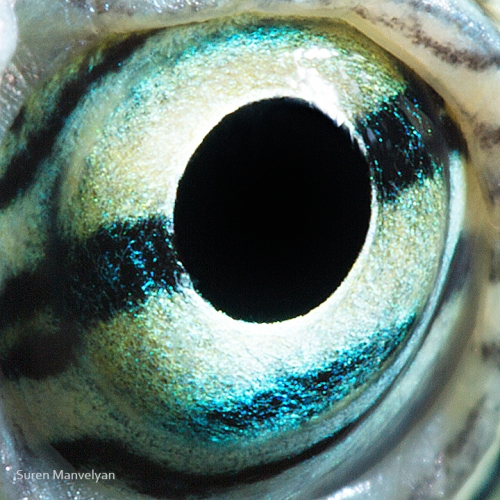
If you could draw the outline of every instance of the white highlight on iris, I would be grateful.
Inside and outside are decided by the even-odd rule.
[[[312,47],[307,50],[300,48],[293,51],[293,57],[295,61],[297,74],[295,78],[290,78],[290,86],[299,91],[302,98],[314,103],[340,126],[345,125],[350,131],[353,138],[354,131],[352,126],[346,115],[341,109],[339,96],[334,87],[330,82],[325,81],[316,68],[311,68],[304,65],[304,59],[308,61],[317,60],[326,60],[339,53],[325,48]]]

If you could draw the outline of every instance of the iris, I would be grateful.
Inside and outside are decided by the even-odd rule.
[[[429,367],[443,349],[428,353],[436,317],[460,317],[456,308],[471,282],[450,279],[466,244],[464,206],[480,206],[475,190],[466,186],[469,155],[462,134],[445,102],[409,69],[342,21],[244,16],[128,36],[113,36],[83,52],[29,97],[2,143],[2,227],[24,220],[14,240],[24,250],[5,267],[0,305],[2,312],[1,364],[9,403],[8,415],[24,414],[36,423],[39,439],[80,470],[110,467],[131,490],[151,495],[219,491],[271,471],[283,473],[323,449],[344,457],[349,434],[359,455],[376,415],[394,416],[414,394],[415,368],[425,351]],[[47,344],[66,354],[57,362]],[[391,415],[388,392],[399,400]],[[452,337],[448,328],[441,341]]]

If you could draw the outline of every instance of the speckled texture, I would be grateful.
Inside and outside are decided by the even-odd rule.
[[[454,285],[444,305],[431,300],[437,317],[413,363],[371,415],[324,454],[270,481],[263,480],[244,488],[216,496],[223,498],[316,498],[336,490],[338,496],[381,498],[450,497],[460,488],[467,499],[488,479],[498,446],[493,438],[498,418],[495,414],[498,374],[494,362],[477,358],[483,338],[496,339],[498,328],[498,296],[482,282],[481,261],[486,268],[490,253],[484,252],[483,225],[488,218],[477,193],[468,192],[466,229],[474,235],[463,234],[458,254],[466,247],[471,257],[458,256],[451,271]],[[498,108],[493,101],[497,94],[498,72],[493,66],[487,73],[463,64],[487,59],[490,66],[498,56],[498,35],[471,3],[452,0],[416,2],[385,1],[356,3],[342,2],[327,6],[308,2],[290,5],[266,3],[265,9],[292,13],[319,10],[335,16],[337,6],[344,7],[350,20],[411,64],[444,96],[466,136],[472,158],[471,167],[485,182],[484,199],[494,199],[496,167],[495,119]],[[22,23],[30,25],[27,9],[35,16],[42,12],[53,14],[58,34],[64,32],[65,24],[78,27],[72,33],[76,41],[82,32],[103,30],[103,26],[126,29],[152,21],[144,13],[158,12],[158,16],[150,25],[198,19],[215,7],[211,2],[202,2],[188,14],[190,3],[113,1],[107,9],[102,2],[63,2],[30,0],[25,6]],[[34,440],[25,433],[26,419],[11,398],[10,407],[15,409],[2,414],[2,463],[6,465],[5,494],[13,498],[60,498],[68,495],[75,498],[135,498],[134,493],[94,487],[88,484],[15,482],[11,478],[16,467],[35,468],[52,463],[49,455],[32,446]],[[92,390],[97,384],[80,370],[69,368],[70,383],[62,377],[54,377],[54,387],[59,383],[60,394],[79,383],[79,391]],[[416,411],[420,418],[420,425],[412,425],[412,432],[399,435],[395,429],[405,417],[405,408]],[[33,46],[33,41],[44,38],[25,34],[43,65],[44,72],[58,65],[42,55],[48,52],[43,44]],[[52,54],[68,42],[66,37],[49,36]],[[454,62],[445,56],[450,45],[459,47],[463,58]],[[450,227],[461,232],[462,210],[454,210]],[[396,438],[400,444],[390,454],[379,442]],[[437,387],[440,393],[422,401],[423,386]],[[58,409],[62,417],[73,409],[71,396]],[[254,3],[239,2],[229,9],[256,8]],[[42,74],[35,69],[21,66],[25,77]],[[25,255],[25,262],[10,258],[9,263],[17,260],[22,271],[33,259]],[[445,373],[459,366],[453,379],[447,386]],[[468,172],[469,190],[474,192],[476,179]],[[350,474],[349,468],[367,472],[358,479]],[[453,253],[454,245],[448,236],[448,258]],[[31,248],[43,248],[43,235]],[[22,64],[22,52],[16,56],[15,64]],[[14,416],[17,424],[13,429],[8,415]],[[474,341],[464,348],[470,332]],[[457,187],[456,196],[464,196],[463,191]],[[460,175],[451,183],[459,186]],[[41,250],[34,261],[44,258]],[[132,423],[137,415],[129,411]],[[6,395],[11,387],[1,387]],[[487,404],[479,401],[484,393]],[[38,412],[33,408],[34,421]],[[45,215],[43,204],[39,211]],[[37,387],[28,390],[36,393]]]
[[[49,442],[86,438],[119,440],[136,453],[180,471],[207,474],[239,470],[295,454],[345,427],[371,406],[412,353],[404,348],[434,288],[443,253],[448,220],[448,155],[437,116],[426,116],[418,103],[419,95],[392,59],[346,25],[298,21],[292,24],[246,19],[177,29],[140,39],[134,51],[115,50],[114,66],[106,62],[107,47],[78,62],[113,69],[86,85],[85,94],[66,120],[53,153],[45,164],[61,171],[56,227],[64,249],[56,260],[63,266],[62,291],[68,274],[70,291],[66,301],[80,338],[75,368],[36,383],[20,378],[19,387]],[[177,183],[195,147],[224,116],[248,102],[278,96],[302,97],[351,131],[372,168],[372,215],[366,243],[348,277],[328,300],[304,316],[270,324],[257,324],[231,319],[198,296],[171,243],[175,230],[171,222]],[[35,112],[35,119],[19,129],[21,138],[46,120],[60,98],[46,99],[48,90],[30,102],[25,113]],[[74,65],[54,82],[70,82],[86,70]],[[139,221],[162,218],[149,237],[143,236]],[[142,287],[139,302],[128,302],[132,287]],[[381,134],[391,132],[391,148],[380,147]],[[137,246],[139,240],[148,245],[150,257]],[[43,99],[45,112],[40,112],[36,99]],[[60,407],[75,409],[59,413]]]

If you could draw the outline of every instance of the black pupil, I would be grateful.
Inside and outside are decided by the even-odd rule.
[[[190,160],[178,186],[174,217],[175,238],[177,251],[199,294],[215,307],[236,319],[257,322],[275,322],[303,315],[326,300],[345,278],[355,261],[366,237],[370,216],[371,190],[367,162],[345,128],[337,125],[318,109],[303,100],[288,98],[274,98],[249,104],[228,115],[207,135]]]

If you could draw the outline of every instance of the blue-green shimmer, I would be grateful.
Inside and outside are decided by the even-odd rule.
[[[312,371],[299,376],[287,376],[275,381],[271,390],[252,395],[248,400],[241,399],[236,402],[230,400],[211,405],[207,408],[197,408],[189,420],[189,429],[203,439],[214,441],[229,439],[234,433],[243,434],[249,431],[277,431],[281,428],[297,428],[307,420],[324,412],[336,402],[342,401],[371,378],[373,371],[380,369],[380,365],[387,361],[410,331],[416,318],[412,316],[406,324],[375,333],[375,337],[382,340],[369,344],[361,343],[348,350],[336,354],[336,359],[332,364],[317,372]]]
[[[94,67],[113,68],[84,87],[76,108],[66,117],[52,153],[43,166],[60,170],[60,191],[53,201],[56,219],[53,242],[60,243],[72,290],[39,308],[52,314],[46,334],[57,336],[69,325],[79,332],[70,363],[33,381],[25,369],[12,384],[37,416],[41,435],[48,442],[68,442],[84,439],[121,442],[127,451],[184,473],[217,474],[232,473],[299,454],[353,422],[374,404],[413,354],[420,321],[438,279],[448,222],[450,148],[438,113],[446,113],[430,90],[423,100],[410,72],[346,24],[321,21],[245,18],[175,28],[142,37],[136,51],[113,49],[112,54],[126,55],[106,64],[107,49],[99,48],[70,67],[58,80],[71,86],[72,74],[92,73]],[[309,101],[334,120],[341,119],[365,153],[372,187],[372,216],[366,242],[349,274],[331,297],[307,314],[281,322],[262,324],[233,320],[200,297],[175,250],[175,227],[170,227],[177,183],[193,151],[178,153],[204,136],[227,114],[253,100],[275,98],[279,88],[279,95]],[[25,107],[26,130],[47,123],[39,115],[57,113],[64,87],[48,98],[56,83],[50,81]],[[8,359],[21,341],[30,342],[31,326],[21,318],[0,348],[2,359]],[[57,309],[64,301],[71,321]],[[15,143],[19,135],[13,131],[9,144]],[[49,244],[40,253],[52,254]],[[229,102],[234,109],[221,109]]]
[[[444,174],[443,165],[446,165],[448,152],[445,140],[445,128],[440,123],[433,122],[421,107],[417,98],[413,96],[415,89],[409,89],[406,93],[384,102],[382,107],[363,117],[360,121],[358,126],[364,140],[373,171],[374,180],[377,186],[377,192],[380,202],[397,200],[400,195],[401,190],[414,183],[422,186],[425,179]]]

